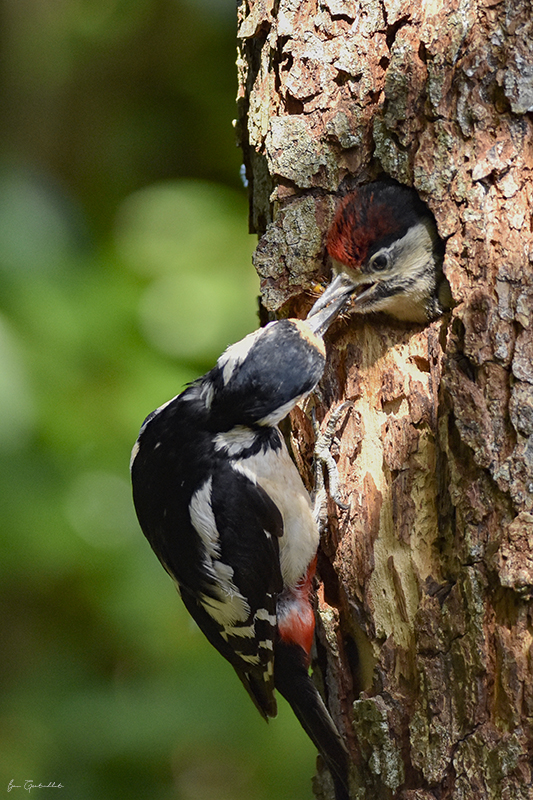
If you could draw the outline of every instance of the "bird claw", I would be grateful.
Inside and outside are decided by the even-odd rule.
[[[329,495],[340,509],[346,510],[350,506],[341,499],[339,475],[337,465],[330,451],[337,424],[346,408],[352,406],[352,401],[345,401],[335,409],[331,413],[325,428],[322,432],[316,418],[315,410],[310,411],[315,435],[314,461],[315,477],[314,508],[314,516],[320,530],[324,528],[327,521],[327,500],[328,492],[325,485],[324,468],[327,472]]]

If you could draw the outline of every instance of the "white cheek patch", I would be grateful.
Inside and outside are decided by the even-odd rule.
[[[257,424],[262,426],[269,427],[277,425],[302,399],[306,397],[309,392],[307,392],[289,401],[262,419],[258,420]]]
[[[217,366],[222,369],[222,376],[224,385],[227,385],[236,369],[243,363],[252,347],[258,338],[262,333],[264,329],[260,329],[248,335],[238,342],[228,347],[225,351],[219,358],[217,362]]]
[[[405,236],[390,248],[394,256],[392,269],[383,274],[385,278],[398,277],[404,280],[417,280],[424,275],[426,266],[432,257],[433,247],[433,241],[428,227],[429,223],[422,221],[408,230]]]

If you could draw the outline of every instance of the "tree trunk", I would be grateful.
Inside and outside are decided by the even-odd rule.
[[[416,189],[432,210],[447,248],[444,267],[457,304],[452,313],[428,326],[400,324],[384,317],[344,319],[328,333],[328,367],[315,399],[319,421],[346,398],[353,404],[337,424],[335,449],[347,511],[330,502],[328,527],[320,554],[320,626],[317,663],[329,705],[352,750],[354,765],[353,799],[362,800],[525,800],[533,798],[533,251],[531,214],[533,146],[533,21],[528,0],[270,0],[242,0],[239,10],[239,134],[251,189],[251,225],[261,236],[254,261],[262,280],[262,305],[268,315],[305,315],[311,305],[313,284],[330,276],[323,243],[341,181],[367,182],[383,172]],[[299,466],[310,482],[313,435],[308,415],[297,409],[292,416],[292,441]],[[320,775],[314,786],[318,797],[331,797]]]

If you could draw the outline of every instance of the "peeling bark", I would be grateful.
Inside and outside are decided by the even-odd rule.
[[[346,398],[353,402],[337,429],[335,451],[348,510],[329,507],[329,524],[320,555],[320,633],[316,662],[333,712],[352,750],[354,765],[353,798],[364,800],[531,800],[533,794],[533,244],[531,210],[533,190],[533,20],[527,0],[422,0],[242,0],[239,9],[239,135],[251,188],[251,227],[261,235],[254,262],[261,279],[264,316],[305,315],[312,302],[314,284],[330,275],[323,241],[335,207],[335,194],[342,182],[367,182],[383,172],[415,188],[433,211],[446,246],[444,267],[457,305],[451,314],[427,326],[403,325],[382,317],[339,320],[328,337],[328,368],[314,400],[320,420]],[[312,425],[303,409],[292,414],[292,441],[300,469],[311,481]],[[332,797],[327,777],[319,775],[314,787],[318,798]]]

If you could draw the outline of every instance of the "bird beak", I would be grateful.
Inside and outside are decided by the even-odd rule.
[[[326,331],[329,326],[348,301],[352,294],[356,289],[355,285],[345,273],[339,273],[321,296],[315,303],[308,314],[306,321],[317,335],[321,335]]]
[[[323,330],[332,322],[335,317],[344,307],[349,305],[349,311],[362,314],[384,309],[374,307],[379,303],[387,298],[398,294],[400,288],[394,282],[374,276],[369,276],[362,274],[353,279],[344,272],[340,272],[315,303],[308,314],[308,318],[314,319],[319,314],[325,314],[329,309],[331,317]]]
[[[354,286],[354,292],[352,295],[352,299],[351,310],[357,313],[364,313],[374,300],[378,300],[381,297],[387,296],[388,293],[383,294],[382,292],[384,284],[380,281],[376,281]],[[359,293],[355,294],[358,289],[360,289]]]

